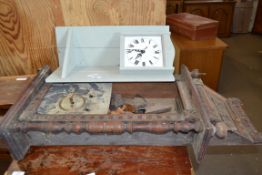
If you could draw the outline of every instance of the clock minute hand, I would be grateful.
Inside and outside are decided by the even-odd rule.
[[[146,50],[135,49],[135,51],[140,52],[141,55],[141,57],[143,53],[144,55],[145,51]]]
[[[130,54],[132,51],[139,52],[143,54],[145,51],[146,50],[134,49],[126,49]]]

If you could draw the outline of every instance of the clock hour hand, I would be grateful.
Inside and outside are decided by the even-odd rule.
[[[142,57],[142,53],[141,53],[137,54],[137,55],[135,59],[139,59],[137,58]]]

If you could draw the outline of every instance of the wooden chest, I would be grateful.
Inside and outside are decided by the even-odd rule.
[[[203,17],[197,15],[193,15],[188,13],[180,13],[178,14],[168,15],[167,18],[167,24],[171,26],[170,27],[171,31],[182,35],[187,37],[192,40],[198,40],[215,39],[217,34],[218,26],[218,21]]]

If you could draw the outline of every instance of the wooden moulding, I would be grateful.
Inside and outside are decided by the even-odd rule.
[[[6,114],[3,120],[1,121],[0,126],[0,132],[7,144],[13,157],[17,159],[21,159],[25,154],[30,147],[30,141],[28,137],[28,136],[21,132],[12,131],[12,129],[16,124],[18,121],[19,116],[23,110],[37,92],[39,90],[39,86],[41,86],[44,82],[44,80],[49,73],[50,73],[50,70],[46,65],[38,75],[32,82],[31,84],[25,92],[23,96],[14,104]]]
[[[182,66],[182,70],[181,70],[190,93],[192,94],[192,99],[191,99],[196,108],[199,110],[200,114],[200,119],[204,128],[202,132],[198,134],[193,137],[192,145],[197,161],[198,161],[202,160],[206,151],[209,142],[211,138],[214,133],[214,127],[213,129],[211,122],[210,124],[209,116],[211,111],[207,109],[210,107],[207,103],[206,95],[204,90],[203,88],[203,84],[200,83],[196,85],[194,85],[191,75],[187,68],[184,66]]]
[[[238,101],[224,98],[205,86],[199,78],[197,71],[189,72],[187,68],[182,65],[182,73],[177,79],[176,83],[113,83],[113,93],[119,93],[131,97],[138,94],[153,98],[175,98],[182,107],[181,111],[159,114],[134,114],[112,115],[93,115],[65,114],[57,116],[37,113],[37,108],[45,95],[52,84],[45,83],[45,79],[50,73],[49,67],[44,67],[39,73],[16,104],[11,107],[1,123],[0,128],[1,134],[6,142],[14,159],[19,160],[23,158],[30,146],[75,145],[159,145],[165,146],[184,145],[192,145],[197,161],[203,160],[208,145],[245,144],[261,143],[261,137],[247,118]]]
[[[62,141],[71,138],[72,134],[76,136],[75,138],[80,140],[80,141],[72,141],[54,144],[70,145],[75,142],[81,145],[90,144],[97,144],[95,143],[81,142],[81,138],[82,137],[95,137],[88,134],[101,134],[120,135],[124,133],[132,133],[137,132],[141,133],[142,137],[146,137],[145,132],[150,133],[154,136],[153,134],[164,134],[170,132],[198,132],[202,129],[200,122],[196,119],[195,121],[190,114],[185,114],[187,115],[177,113],[161,115],[157,114],[143,115],[120,115],[116,116],[110,115],[91,115],[87,117],[83,115],[62,115],[58,117],[37,114],[36,110],[47,90],[52,84],[45,83],[45,79],[50,73],[49,67],[44,67],[38,75],[33,81],[19,101],[9,110],[1,124],[1,133],[7,143],[14,158],[18,160],[22,159],[31,145],[53,145],[58,136]],[[182,139],[186,141],[187,144],[189,139],[181,135],[178,139],[180,141],[169,143],[168,144],[175,145],[182,142]],[[136,138],[132,138],[129,144],[139,144]],[[103,142],[102,140],[102,144],[109,144],[113,142],[109,139]],[[160,144],[156,141],[142,143],[145,144]],[[26,118],[20,118],[22,114],[25,114]],[[161,140],[160,135],[154,135],[157,137]],[[50,139],[45,139],[45,137],[54,137]],[[117,141],[113,144],[122,143]],[[135,84],[135,86],[140,85],[142,84]],[[168,143],[170,139],[166,139]]]

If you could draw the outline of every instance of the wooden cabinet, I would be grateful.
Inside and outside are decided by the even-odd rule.
[[[233,6],[230,4],[215,4],[211,6],[210,7],[209,16],[211,19],[215,19],[215,20],[219,21],[218,32],[218,36],[224,36],[226,37],[230,35],[231,30],[234,6]]]
[[[182,12],[183,6],[183,0],[167,0],[166,11],[167,16],[169,14],[170,14]]]
[[[187,4],[185,5],[183,10],[186,12],[193,14],[198,15],[205,17],[208,17],[209,9],[208,5],[199,4],[195,4],[193,5],[185,3]]]
[[[221,37],[226,37],[230,36],[232,23],[235,1],[208,1],[202,0],[204,1],[184,1],[183,7],[183,11],[186,12],[202,16],[213,19],[219,21],[218,36]]]
[[[199,69],[203,73],[207,74],[201,77],[201,78],[206,85],[215,90],[217,90],[220,76],[221,66],[222,63],[224,50],[227,46],[223,41],[217,38],[213,40],[205,40],[193,41],[188,39],[183,36],[175,34],[172,34],[172,40],[174,44],[176,51],[175,63],[174,64],[176,73],[180,73],[180,65],[185,64],[190,70],[195,69]]]
[[[256,16],[254,25],[253,29],[253,32],[258,33],[262,33],[262,0],[260,0],[257,8]]]

